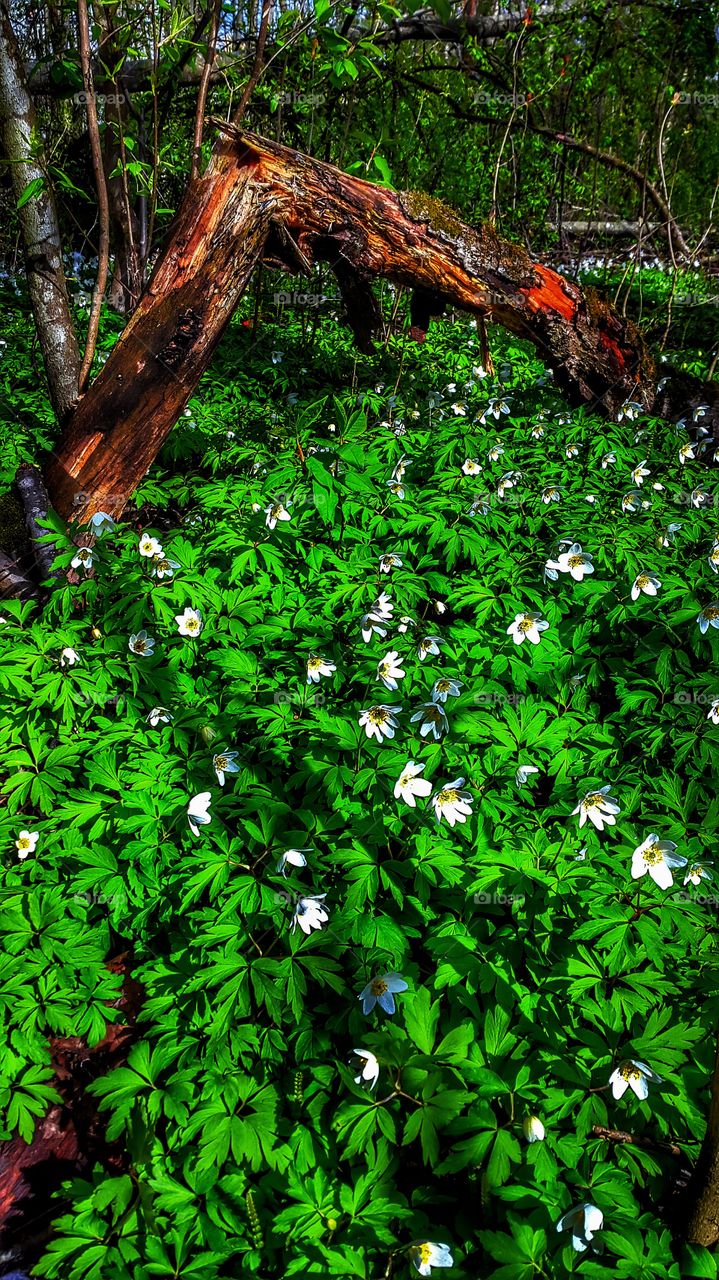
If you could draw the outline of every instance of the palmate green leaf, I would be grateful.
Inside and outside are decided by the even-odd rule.
[[[413,993],[411,998],[404,1000],[402,1006],[405,1024],[408,1033],[413,1042],[423,1054],[431,1054],[435,1042],[439,1012],[439,1000],[432,1001],[430,991],[425,987],[421,987]]]

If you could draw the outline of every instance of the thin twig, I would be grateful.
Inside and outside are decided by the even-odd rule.
[[[83,360],[79,376],[79,393],[85,390],[94,356],[98,333],[101,308],[107,282],[109,257],[109,203],[106,179],[102,158],[102,153],[91,64],[89,24],[87,0],[78,0],[78,16],[79,48],[85,95],[89,137],[98,199],[99,236],[97,277],[94,288]]]
[[[217,41],[221,0],[214,0],[212,12],[206,60],[203,69],[198,94],[195,119],[194,138],[190,177],[193,181],[198,177],[200,164],[206,102],[209,85],[217,50]]]
[[[257,43],[254,64],[248,81],[242,94],[240,102],[232,118],[232,124],[239,124],[243,119],[247,105],[262,72],[265,45],[268,32],[272,0],[263,0],[263,6],[261,22]]]
[[[591,1132],[594,1136],[625,1145],[633,1145],[644,1149],[671,1154],[677,1157],[681,1157],[683,1153],[679,1145],[650,1138],[637,1136],[624,1131],[611,1129],[600,1125],[594,1125]]]

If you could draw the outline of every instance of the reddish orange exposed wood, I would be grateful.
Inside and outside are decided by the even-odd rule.
[[[574,320],[577,307],[576,300],[569,295],[567,288],[567,283],[561,275],[542,265],[535,264],[535,272],[540,278],[539,286],[529,289],[526,294],[528,304],[533,311],[543,311],[554,310],[569,322]]]

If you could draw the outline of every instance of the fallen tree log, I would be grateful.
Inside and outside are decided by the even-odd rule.
[[[584,290],[548,267],[534,262],[525,250],[500,238],[492,226],[467,227],[452,210],[422,193],[396,192],[345,174],[337,168],[217,120],[222,135],[206,175],[191,183],[164,253],[143,298],[104,367],[72,415],[45,474],[52,503],[62,517],[86,521],[99,509],[118,517],[156,455],[198,383],[259,259],[294,273],[324,260],[334,268],[356,337],[367,351],[381,318],[369,283],[382,277],[413,290],[410,335],[422,342],[432,316],[452,306],[493,322],[534,343],[570,402],[613,417],[629,398],[662,417],[675,419],[702,403],[709,406],[702,421],[719,436],[719,387],[682,375],[657,392],[654,363],[638,327],[590,289]]]

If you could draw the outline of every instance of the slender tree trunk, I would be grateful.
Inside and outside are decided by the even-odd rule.
[[[52,189],[44,167],[42,141],[33,104],[26,88],[22,60],[11,22],[7,0],[0,0],[0,129],[4,154],[10,164],[14,194],[17,201],[31,182],[42,183],[42,187],[18,212],[22,232],[29,293],[46,371],[51,401],[56,414],[61,421],[65,419],[77,398],[80,357],[71,316],[62,257],[61,239]]]

